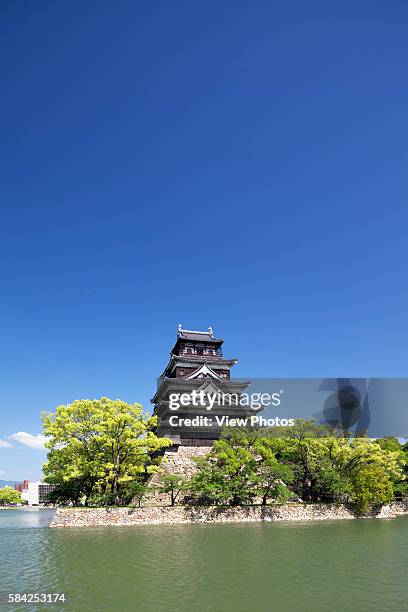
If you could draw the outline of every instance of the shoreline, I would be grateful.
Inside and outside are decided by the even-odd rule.
[[[378,511],[362,516],[356,515],[350,508],[343,504],[313,504],[291,503],[279,506],[247,506],[225,507],[213,506],[207,507],[165,506],[133,508],[129,507],[79,508],[58,508],[50,524],[52,528],[158,525],[217,523],[268,522],[299,522],[345,520],[361,518],[394,518],[408,513],[408,502],[394,502],[383,507]]]

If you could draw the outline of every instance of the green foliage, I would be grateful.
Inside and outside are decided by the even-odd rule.
[[[21,503],[22,501],[20,492],[9,486],[0,489],[0,506],[5,506],[11,504]]]
[[[348,437],[347,433],[343,431],[326,424],[319,424],[313,419],[306,420],[297,418],[293,427],[283,427],[279,426],[273,427],[248,427],[244,428],[228,427],[223,428],[222,438],[232,440],[236,440],[242,436],[254,438],[293,438],[297,439],[322,438]]]
[[[224,431],[221,439],[215,442],[207,456],[195,459],[197,472],[189,482],[180,475],[162,472],[159,491],[170,495],[172,506],[185,492],[193,503],[229,505],[283,503],[290,499],[300,499],[306,502],[339,502],[352,504],[358,513],[363,514],[407,493],[408,457],[408,444],[401,445],[395,437],[374,440],[363,437],[350,439],[345,433],[315,422],[298,420],[294,427],[251,430],[231,428]],[[42,415],[49,453],[44,469],[47,481],[58,486],[49,496],[49,503],[108,505],[128,504],[135,500],[138,504],[150,489],[148,481],[150,475],[158,472],[160,450],[171,444],[170,440],[159,438],[154,433],[157,419],[144,414],[140,405],[102,398],[98,400],[78,400],[67,406],[59,406],[54,413]],[[12,489],[12,496],[20,495]],[[13,503],[3,501],[0,493],[0,503]]]
[[[120,497],[111,491],[102,492],[101,490],[96,490],[91,496],[88,501],[88,505],[97,507],[118,505],[123,506],[136,502],[140,507],[143,497],[150,489],[148,481],[141,478],[126,482],[121,485],[120,493]]]
[[[402,465],[403,472],[403,476],[401,479],[400,475],[391,475],[395,497],[399,499],[408,497],[408,443],[402,444],[394,437],[386,437],[375,441],[384,449],[396,453],[397,453],[400,465]]]
[[[205,499],[214,503],[229,503],[233,505],[251,503],[256,495],[256,488],[259,482],[255,469],[256,461],[246,440],[242,438],[242,444],[231,444],[225,440],[219,440],[215,442],[208,458],[197,462],[198,472],[197,476],[193,478],[192,490]]]
[[[273,450],[271,440],[248,435],[244,432],[240,431],[226,439],[222,439],[215,442],[211,451],[207,457],[196,460],[198,471],[192,480],[191,487],[197,501],[219,504],[220,503],[235,505],[253,503],[257,497],[262,497],[262,503],[266,504],[268,499],[283,500],[291,496],[286,484],[292,481],[292,469],[278,461]]]
[[[357,468],[352,474],[352,489],[350,498],[350,502],[355,506],[356,511],[360,514],[364,514],[376,506],[380,507],[394,499],[394,493],[391,479],[385,470],[381,466],[374,464]]]
[[[46,446],[49,450],[48,460],[44,467],[47,482],[62,485],[70,482],[74,489],[81,482],[81,494],[85,505],[92,496],[99,495],[103,499],[121,503],[127,498],[126,489],[127,483],[140,480],[156,470],[157,459],[152,459],[157,452],[171,444],[170,440],[157,437],[154,432],[157,422],[156,418],[144,413],[140,404],[129,404],[120,400],[112,400],[104,397],[97,400],[76,400],[72,404],[57,406],[55,413],[42,413],[44,432],[48,439]],[[76,495],[71,499],[78,499]]]
[[[136,503],[140,507],[143,497],[149,492],[151,488],[148,481],[141,479],[130,481],[126,482],[122,487],[122,496],[124,504]]]
[[[227,503],[231,496],[224,480],[224,475],[223,470],[218,467],[213,459],[201,457],[193,459],[196,461],[197,472],[190,481],[191,502],[196,503],[200,503],[206,505],[219,504]]]
[[[95,491],[89,498],[87,501],[87,506],[98,507],[104,507],[117,505],[121,505],[122,497],[118,498],[118,496],[110,491],[111,492],[107,492]]]
[[[289,488],[293,482],[294,478],[294,473],[292,467],[281,462],[277,458],[274,449],[274,445],[271,440],[260,438],[254,445],[253,449],[256,462],[256,469],[258,480],[257,493],[262,499],[262,505],[266,505],[268,500],[271,499],[278,503],[284,503],[294,495]]]
[[[264,433],[260,430],[231,429],[224,431],[222,439],[215,443],[208,457],[197,460],[198,473],[193,479],[191,488],[197,501],[208,503],[246,504],[258,499],[265,505],[269,500],[281,503],[292,497],[311,502],[340,502],[352,504],[360,514],[393,500],[396,494],[402,495],[406,490],[407,456],[405,450],[396,439],[389,438],[378,441],[363,437],[351,439],[342,432],[337,432],[330,427],[319,425],[312,421],[297,421],[293,428],[271,428]]]
[[[394,452],[403,453],[403,447],[399,442],[397,438],[393,437],[385,437],[383,438],[377,439],[376,442],[381,448],[385,450]]]
[[[57,505],[57,504],[79,506],[81,505],[81,501],[85,496],[86,498],[89,488],[86,478],[74,478],[69,480],[56,483],[56,488],[48,494],[47,493],[46,504]]]
[[[159,493],[170,494],[171,502],[171,506],[174,506],[177,499],[180,493],[188,491],[189,484],[187,480],[183,477],[177,474],[173,474],[164,472],[160,474],[161,485],[159,488]]]

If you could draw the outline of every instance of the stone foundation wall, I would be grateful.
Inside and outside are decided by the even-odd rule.
[[[70,527],[160,525],[169,524],[251,522],[274,521],[286,521],[290,522],[353,519],[357,517],[344,505],[324,504],[305,504],[292,503],[281,506],[225,507],[203,507],[191,508],[179,506],[174,507],[116,508],[100,508],[84,509],[62,508],[58,509],[50,526],[55,527]],[[380,513],[371,515],[380,518],[389,518],[408,513],[408,503],[394,503],[383,507]]]
[[[189,480],[196,471],[196,467],[192,457],[202,457],[208,454],[212,448],[208,447],[194,447],[180,446],[175,450],[166,450],[163,457],[160,468],[167,473],[180,475]],[[144,497],[141,505],[144,507],[149,506],[166,505],[170,505],[170,494],[153,493]],[[151,479],[149,484],[153,487],[159,487],[161,483],[160,474],[156,474]],[[183,498],[177,500],[178,504],[183,502]]]
[[[195,447],[179,446],[175,452],[168,450],[165,451],[161,467],[166,471],[173,474],[178,474],[188,479],[194,474],[196,470],[194,460],[193,462],[193,457],[202,457],[210,453],[211,447]]]

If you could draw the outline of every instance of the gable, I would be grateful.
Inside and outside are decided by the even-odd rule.
[[[191,380],[199,378],[212,378],[219,381],[223,381],[224,379],[213,371],[207,364],[204,364],[192,373],[184,377],[187,380]]]

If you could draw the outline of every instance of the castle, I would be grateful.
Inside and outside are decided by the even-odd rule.
[[[233,418],[244,418],[254,414],[253,410],[240,404],[240,396],[248,386],[250,381],[231,380],[231,369],[238,360],[224,358],[222,350],[223,340],[215,337],[211,326],[207,331],[194,331],[185,329],[179,324],[176,342],[170,353],[170,360],[159,379],[156,393],[151,401],[154,405],[154,415],[158,417],[157,435],[170,438],[173,443],[173,450],[180,446],[210,446],[220,436],[222,422],[226,423]],[[175,402],[175,397],[182,401]]]

